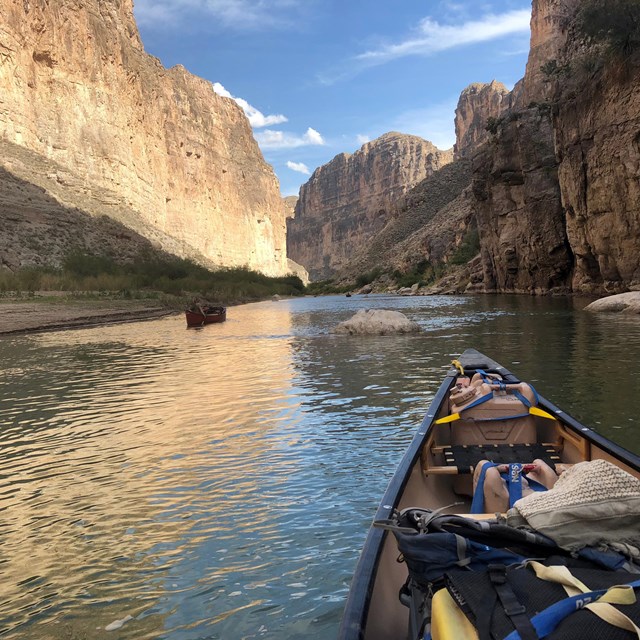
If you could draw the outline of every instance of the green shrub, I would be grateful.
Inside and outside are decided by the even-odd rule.
[[[577,19],[578,30],[588,42],[605,45],[611,54],[626,57],[640,49],[640,2],[633,0],[584,0],[578,12]]]
[[[368,272],[359,275],[356,279],[356,284],[358,287],[362,287],[372,283],[373,282],[382,275],[382,268],[377,267],[372,270]]]
[[[421,286],[430,284],[440,277],[444,271],[443,265],[439,263],[432,263],[424,258],[414,267],[410,271],[402,272],[397,270],[393,272],[392,276],[398,288],[410,287],[417,283]]]
[[[153,256],[142,256],[132,263],[119,264],[107,256],[92,256],[75,250],[64,259],[62,269],[42,268],[25,268],[13,273],[7,270],[0,271],[0,291],[62,290],[72,292],[96,292],[123,297],[142,297],[142,291],[168,294],[172,296],[197,295],[222,302],[229,302],[261,299],[276,294],[291,296],[303,295],[307,289],[298,276],[291,274],[282,277],[272,278],[246,268],[223,268],[213,271],[184,259],[169,257],[164,259]]]
[[[472,228],[467,231],[466,236],[451,257],[448,264],[455,265],[460,265],[465,264],[475,257],[480,252],[480,243],[478,230],[476,228]]]

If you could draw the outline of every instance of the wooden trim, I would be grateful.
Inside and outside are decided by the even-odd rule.
[[[427,475],[459,475],[458,467],[454,466],[435,466],[433,467],[424,467],[423,472]],[[469,472],[471,474],[471,467]]]
[[[590,442],[586,439],[568,429],[562,424],[560,423],[558,427],[558,433],[561,439],[567,441],[575,447],[582,456],[583,460],[589,461],[591,457],[590,452]]]

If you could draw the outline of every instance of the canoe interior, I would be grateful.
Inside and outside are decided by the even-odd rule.
[[[449,395],[459,373],[453,368],[445,379],[387,490],[375,519],[388,518],[393,508],[421,507],[435,509],[458,503],[444,512],[463,514],[470,513],[472,476],[457,473],[455,467],[446,468],[445,449],[453,444],[481,445],[477,429],[468,429],[462,421],[445,424],[434,424],[435,420],[450,414]],[[407,577],[406,565],[398,560],[398,551],[394,536],[373,528],[369,535],[354,577],[339,636],[340,640],[388,640],[405,638],[408,622],[408,609],[399,602],[398,594]],[[554,463],[571,465],[585,460],[606,459],[640,479],[640,459],[582,425],[541,397],[538,404],[556,419],[531,416],[525,419],[530,423],[523,431],[518,425],[512,425],[504,443],[521,443],[524,436],[549,446],[557,456]],[[499,372],[507,382],[519,382],[517,378],[497,363],[474,350],[468,350],[459,359],[466,369],[477,368]]]

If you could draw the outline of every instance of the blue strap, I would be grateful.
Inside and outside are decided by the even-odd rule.
[[[486,473],[487,469],[498,466],[494,463],[488,461],[482,468],[479,475],[477,485],[474,493],[470,511],[473,514],[477,514],[484,513],[484,486]]]
[[[493,398],[493,393],[491,390],[490,392],[479,398],[467,406],[460,410],[461,413],[486,402]]]
[[[512,508],[516,501],[522,497],[522,471],[523,465],[520,463],[512,463],[508,465],[508,472],[500,474],[507,484],[509,496],[509,506]],[[486,462],[480,471],[471,506],[470,513],[475,514],[484,513],[484,486],[487,469],[501,465],[491,462]],[[546,487],[537,481],[527,478],[527,481],[531,489],[535,491],[547,491]]]
[[[576,596],[566,598],[548,607],[533,617],[531,621],[540,639],[541,640],[551,634],[563,620],[576,611],[591,603],[596,601],[606,593],[608,589],[602,589],[576,595]],[[521,640],[521,635],[516,631],[514,631],[503,640]],[[640,579],[629,584],[634,590],[640,588]]]
[[[547,491],[547,487],[536,481],[531,479],[525,474],[523,474],[525,478],[526,478],[530,488],[534,491],[538,492],[543,491]]]
[[[522,464],[518,463],[512,463],[508,465],[508,470],[507,474],[501,474],[502,476],[506,475],[506,479],[509,495],[509,506],[512,508],[516,501],[522,498]]]
[[[532,404],[531,403],[522,393],[515,389],[511,391],[515,397],[518,398],[527,409],[531,408]]]
[[[487,418],[479,418],[475,417],[471,418],[464,418],[477,423],[482,422],[495,422],[500,421],[511,420],[526,417],[530,415],[529,413],[520,414],[507,416],[502,416]],[[466,410],[466,408],[460,412]]]

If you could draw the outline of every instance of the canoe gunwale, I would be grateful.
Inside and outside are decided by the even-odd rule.
[[[366,622],[380,557],[387,531],[372,527],[369,531],[353,576],[352,584],[346,604],[338,636],[338,640],[361,640],[364,636],[364,626]],[[434,422],[455,380],[457,373],[456,369],[450,369],[429,406],[426,414],[388,485],[373,520],[387,519],[398,504],[408,482],[411,471],[419,458]],[[353,585],[366,585],[366,589],[353,589]]]

